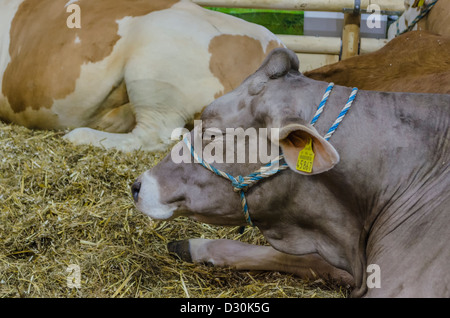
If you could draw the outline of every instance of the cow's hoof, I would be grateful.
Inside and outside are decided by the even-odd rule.
[[[167,246],[169,251],[170,252],[175,254],[184,261],[192,263],[193,262],[190,251],[190,247],[189,240],[184,240],[180,241],[169,242]]]

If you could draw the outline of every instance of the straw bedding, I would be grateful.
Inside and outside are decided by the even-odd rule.
[[[321,280],[305,281],[291,275],[275,272],[236,271],[229,268],[217,268],[183,262],[167,251],[167,243],[176,240],[199,237],[236,239],[256,244],[267,244],[257,229],[247,229],[243,235],[237,234],[237,228],[210,226],[182,218],[168,222],[153,221],[135,209],[130,193],[130,185],[139,174],[156,164],[166,154],[162,153],[151,154],[140,151],[125,153],[86,146],[73,146],[61,138],[65,132],[49,131],[35,131],[14,125],[0,123],[0,297],[346,297],[349,291]],[[67,282],[67,267],[72,264],[78,265],[81,272],[81,288],[69,288]]]

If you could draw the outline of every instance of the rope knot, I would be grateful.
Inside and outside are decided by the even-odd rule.
[[[232,184],[234,192],[245,191],[243,192],[247,191],[248,187],[248,184],[244,183],[245,181],[245,180],[242,176],[238,176],[233,179],[235,180],[232,180]]]

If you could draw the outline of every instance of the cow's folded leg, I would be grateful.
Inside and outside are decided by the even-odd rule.
[[[98,116],[94,116],[90,123],[88,127],[99,130],[112,133],[127,133],[132,131],[136,126],[136,117],[133,105],[131,103],[127,103],[116,107],[102,111]]]
[[[140,149],[147,151],[164,151],[172,144],[171,135],[173,129],[184,126],[185,122],[184,118],[175,114],[166,115],[163,119],[159,113],[152,111],[152,107],[144,108],[134,108],[136,115],[135,127],[129,133],[113,132],[114,127],[122,128],[119,124],[115,125],[110,122],[115,122],[110,113],[108,118],[104,119],[99,123],[109,126],[100,130],[87,127],[76,128],[64,136],[64,138],[76,145],[81,145],[86,144],[109,149],[113,148],[124,151],[131,151]],[[129,118],[127,121],[132,122]]]
[[[133,131],[129,133],[113,133],[107,132],[85,127],[77,128],[66,134],[63,138],[71,142],[76,145],[91,145],[108,149],[112,149],[113,148],[124,151],[131,151],[140,149],[150,151],[158,151],[166,149],[168,145],[161,142],[161,141],[158,135],[155,131],[148,130],[145,135],[148,139],[144,141],[142,137],[143,133],[137,134]]]
[[[302,278],[313,279],[321,278],[326,280],[330,280],[339,284],[353,286],[353,277],[347,272],[332,266],[317,254],[309,254],[300,256],[287,254],[280,252],[269,246],[260,246],[244,243],[239,241],[219,239],[220,240],[198,239],[189,239],[191,240],[180,241],[169,243],[168,247],[169,251],[174,253],[184,260],[189,262],[210,264],[221,267],[230,267],[240,270],[253,270],[276,271],[291,273]]]

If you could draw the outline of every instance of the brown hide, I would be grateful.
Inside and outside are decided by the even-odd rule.
[[[413,31],[404,34],[392,40],[378,51],[363,55],[354,57],[310,71],[303,74],[313,79],[330,82],[340,85],[354,87],[367,90],[402,92],[442,93],[450,94],[450,37],[437,35],[423,31]]]

